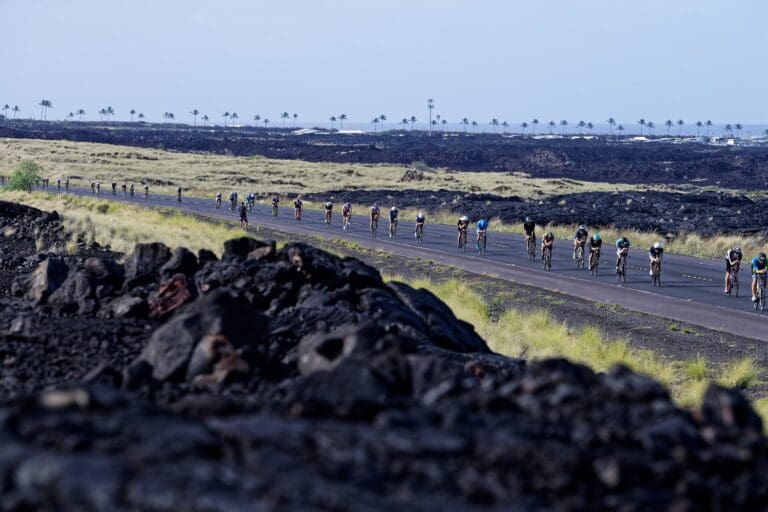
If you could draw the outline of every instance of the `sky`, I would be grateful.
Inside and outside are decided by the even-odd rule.
[[[145,114],[147,120],[161,121],[163,112],[174,112],[178,120],[191,122],[190,111],[195,108],[221,123],[223,111],[237,112],[242,122],[258,114],[279,124],[279,112],[298,113],[300,122],[322,121],[344,112],[352,121],[365,121],[384,113],[391,121],[414,115],[421,120],[427,118],[426,98],[435,98],[435,112],[454,122],[464,117],[485,122],[494,117],[512,123],[534,119],[604,122],[609,116],[629,125],[641,117],[661,123],[666,119],[710,119],[716,122],[762,123],[768,120],[766,96],[768,33],[768,0],[259,0],[0,0],[0,104],[20,105],[23,117],[39,116],[39,100],[48,98],[54,104],[48,118],[60,118],[81,107],[93,118],[100,107],[113,106],[119,119],[127,119],[130,108]]]

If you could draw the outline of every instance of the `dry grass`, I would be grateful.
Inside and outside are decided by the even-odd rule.
[[[107,184],[112,182],[141,184],[148,181],[152,192],[175,193],[176,186],[183,186],[187,195],[209,197],[235,189],[242,192],[295,194],[321,192],[337,189],[393,189],[410,188],[427,191],[442,189],[536,198],[559,194],[595,191],[647,190],[655,187],[621,184],[599,184],[567,179],[533,179],[522,173],[490,172],[453,172],[443,169],[426,169],[424,181],[400,182],[400,177],[413,166],[333,163],[269,159],[257,156],[248,157],[170,152],[160,150],[80,142],[13,139],[0,138],[0,174],[8,174],[13,167],[23,160],[33,160],[44,168],[43,175],[53,181],[69,177],[73,186],[85,187],[93,180]],[[421,169],[424,165],[414,164]]]
[[[130,252],[136,243],[158,241],[162,242],[171,247],[183,246],[195,251],[204,248],[210,249],[220,255],[224,241],[242,235],[243,231],[236,227],[234,223],[220,222],[204,222],[174,210],[161,210],[134,205],[59,194],[8,192],[0,189],[0,199],[23,203],[47,211],[55,210],[61,214],[66,228],[73,233],[85,235],[88,240],[94,240],[115,250],[125,253]],[[77,248],[74,238],[62,249],[72,252]]]

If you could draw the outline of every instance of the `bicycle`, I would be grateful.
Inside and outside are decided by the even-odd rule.
[[[458,244],[458,249],[463,253],[466,249],[467,233],[466,229],[462,229],[461,231],[460,229]]]
[[[546,247],[542,249],[542,263],[544,271],[550,271],[551,269],[552,247]]]
[[[371,219],[370,226],[370,231],[371,235],[373,238],[377,238],[378,220],[377,218],[373,218],[375,219]]]
[[[626,263],[627,253],[625,249],[620,252],[620,254],[616,272],[617,278],[617,282],[620,284],[626,283]]]
[[[391,238],[395,238],[396,236],[397,226],[398,222],[397,219],[395,219],[390,221],[389,230],[389,237]]]
[[[278,215],[278,206],[275,204],[273,204],[272,207],[272,215],[273,217],[277,217]]]
[[[756,300],[754,303],[755,310],[765,311],[765,299],[766,285],[766,281],[768,277],[764,274],[758,274],[757,276],[758,282]]]
[[[577,269],[584,270],[584,249],[583,245],[579,244],[575,250],[575,257]]]
[[[660,273],[661,261],[652,262],[651,267],[651,278],[652,286],[657,287],[661,287],[661,271]]]
[[[595,251],[590,251],[589,262],[590,272],[592,276],[597,277],[598,273],[599,259],[599,252]]]
[[[222,202],[220,198],[217,198],[215,202],[215,206],[216,210],[220,210],[222,205]]]
[[[486,254],[487,244],[487,234],[484,230],[479,233],[478,248],[478,250],[479,254],[484,255]]]
[[[351,221],[351,213],[346,213],[348,214],[342,214],[342,226],[344,231],[346,231],[349,229]]]
[[[527,253],[531,262],[535,259],[536,250],[535,252],[536,246],[536,239],[535,234],[531,234],[527,239]]]
[[[740,270],[740,266],[738,262],[730,266],[732,267],[729,275],[727,291],[727,295],[737,297],[739,296],[739,284],[738,273]]]
[[[302,209],[300,208],[295,208],[294,215],[295,220],[297,224],[301,222]]]
[[[240,228],[246,231],[248,230],[248,223],[249,225],[247,218],[245,219],[241,218],[240,221]]]
[[[331,224],[332,217],[332,213],[330,210],[326,210],[324,220],[325,223],[329,225]]]
[[[417,225],[416,228],[415,232],[415,236],[417,240],[418,245],[419,244],[423,243],[424,231],[423,225]]]

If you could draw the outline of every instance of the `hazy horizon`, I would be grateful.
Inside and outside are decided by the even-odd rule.
[[[557,0],[545,4],[503,1],[431,0],[395,0],[377,4],[346,0],[261,2],[135,1],[127,5],[93,0],[0,0],[0,17],[6,42],[0,49],[5,78],[0,81],[0,104],[20,105],[20,117],[39,117],[38,101],[48,99],[54,103],[48,119],[60,119],[81,107],[92,121],[101,107],[113,106],[117,119],[126,120],[130,108],[144,113],[148,121],[161,121],[163,112],[174,112],[179,122],[192,122],[189,111],[196,108],[220,125],[223,111],[238,112],[240,124],[252,123],[254,113],[271,119],[271,126],[280,126],[279,112],[299,113],[299,123],[325,123],[330,116],[345,113],[351,122],[363,123],[383,113],[393,128],[397,120],[414,115],[422,122],[427,118],[426,98],[435,98],[435,112],[454,124],[464,116],[485,125],[492,117],[515,125],[538,117],[541,131],[549,120],[568,119],[571,127],[581,119],[601,125],[612,116],[632,132],[641,117],[655,121],[658,135],[665,119],[758,125],[767,119],[761,95],[766,74],[760,58],[768,40],[761,23],[768,18],[768,3],[746,0],[730,5],[716,1],[694,1],[630,3],[600,0],[583,3]]]

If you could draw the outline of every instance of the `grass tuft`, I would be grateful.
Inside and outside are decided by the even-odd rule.
[[[726,365],[722,370],[718,379],[718,382],[725,386],[734,388],[743,389],[749,388],[755,386],[759,383],[759,379],[761,375],[761,370],[754,359],[749,357],[734,361]]]

